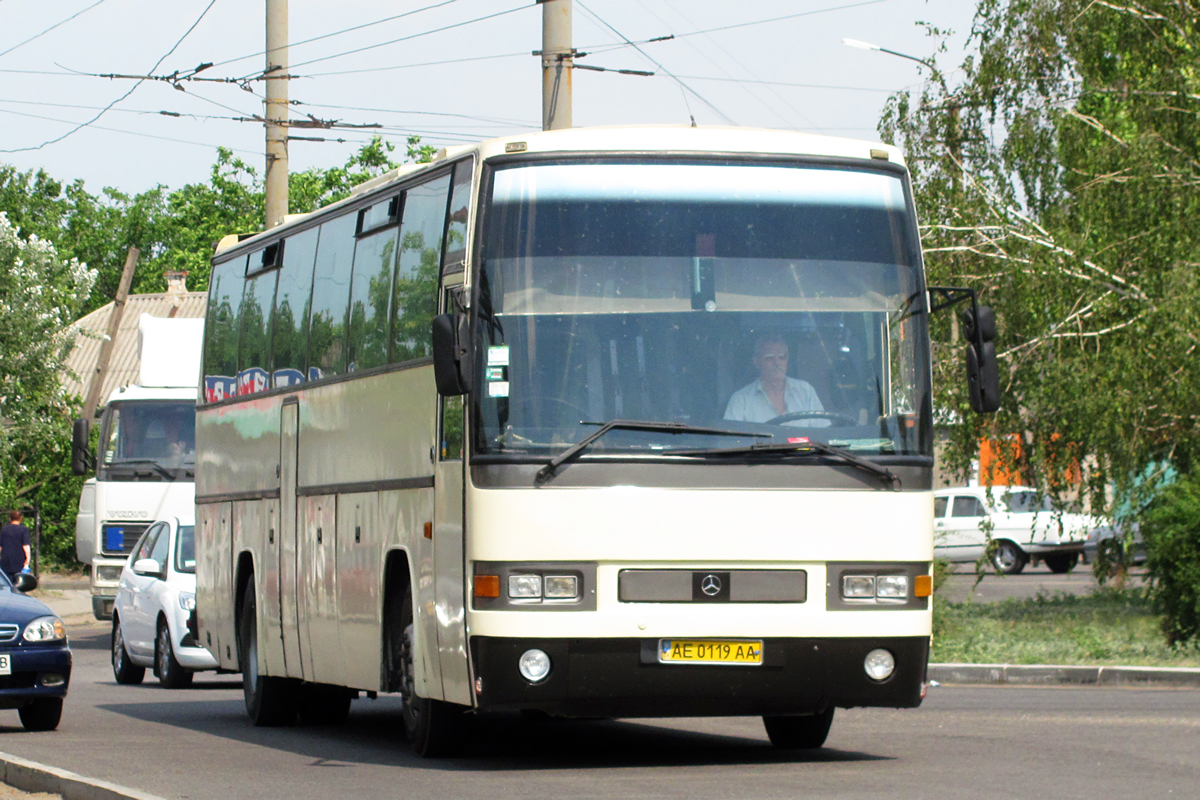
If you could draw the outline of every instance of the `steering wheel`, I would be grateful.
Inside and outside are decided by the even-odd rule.
[[[766,421],[766,424],[782,425],[786,423],[800,419],[826,419],[833,423],[840,423],[844,426],[852,427],[858,425],[857,419],[843,413],[826,411],[798,411],[783,414]]]

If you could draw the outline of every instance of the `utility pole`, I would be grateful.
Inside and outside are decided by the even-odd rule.
[[[543,46],[540,52],[543,72],[543,130],[565,129],[572,127],[572,72],[574,51],[572,47],[572,0],[539,0],[543,7]]]
[[[130,291],[133,276],[140,252],[136,247],[131,247],[128,252],[108,323],[107,338],[102,342],[96,365],[92,375],[83,409],[83,419],[91,423],[98,405],[101,391],[111,358],[112,352],[121,324],[127,297]]]
[[[266,129],[265,229],[269,229],[282,223],[288,211],[289,199],[288,174],[288,124],[289,109],[288,86],[288,0],[266,0],[266,69],[265,73],[266,95],[265,109]]]

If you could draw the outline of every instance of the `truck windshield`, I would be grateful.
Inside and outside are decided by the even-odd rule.
[[[104,479],[117,480],[148,479],[152,480],[174,478],[179,472],[194,472],[195,445],[194,403],[189,401],[132,401],[111,404],[105,412],[100,445],[101,463]]]
[[[476,304],[478,343],[473,440],[476,454],[555,454],[612,419],[671,422],[771,435],[769,440],[615,429],[589,450],[589,458],[636,453],[653,456],[694,448],[744,448],[752,442],[821,442],[873,455],[930,455],[932,447],[928,341],[918,239],[901,175],[880,170],[741,162],[578,161],[512,165],[493,172]]]

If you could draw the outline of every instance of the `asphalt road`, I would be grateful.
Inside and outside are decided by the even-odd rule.
[[[1043,594],[1052,596],[1060,593],[1083,595],[1091,593],[1098,585],[1090,565],[1079,565],[1066,574],[1054,574],[1045,567],[1032,568],[1028,567],[1019,575],[999,575],[992,571],[987,572],[979,584],[972,564],[955,564],[953,573],[949,575],[938,591],[938,597],[961,603],[969,596],[976,602],[992,602],[1008,598],[1028,598]],[[1132,568],[1126,586],[1141,586],[1145,575],[1144,567]]]
[[[233,676],[211,677],[189,690],[166,691],[150,678],[140,687],[116,686],[107,663],[107,631],[98,625],[74,629],[76,666],[63,721],[57,733],[23,733],[15,712],[0,712],[0,750],[170,798],[326,800],[333,798],[564,797],[795,798],[1065,798],[1194,796],[1200,783],[1200,691],[1069,688],[934,687],[922,709],[838,711],[826,749],[809,754],[783,754],[770,748],[759,720],[749,718],[590,722],[505,718],[480,721],[465,758],[426,762],[411,755],[403,740],[395,699],[357,700],[345,726],[254,729],[244,716],[239,686]]]

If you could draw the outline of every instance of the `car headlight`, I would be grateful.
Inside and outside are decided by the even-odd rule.
[[[23,633],[23,639],[30,642],[44,642],[62,640],[66,638],[65,627],[61,619],[56,616],[45,616],[34,619],[27,624]]]
[[[193,611],[196,607],[195,593],[185,592],[181,592],[179,595],[179,604],[182,609],[186,611]]]

